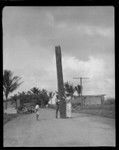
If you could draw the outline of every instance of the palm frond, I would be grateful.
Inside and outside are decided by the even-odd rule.
[[[3,79],[3,91],[6,96],[6,99],[9,94],[10,93],[17,89],[23,82],[19,83],[19,82],[21,79],[21,77],[15,76],[13,76],[13,72],[12,72],[9,70],[4,70]]]

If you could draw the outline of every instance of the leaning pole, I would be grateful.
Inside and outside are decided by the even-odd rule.
[[[55,48],[56,60],[57,75],[57,82],[58,90],[58,94],[60,101],[59,108],[60,114],[60,118],[66,118],[66,103],[64,97],[63,99],[64,93],[64,85],[63,80],[62,65],[62,59],[61,50],[60,46],[56,46]]]

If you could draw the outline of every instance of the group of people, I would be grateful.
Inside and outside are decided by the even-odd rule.
[[[71,102],[71,96],[66,96],[68,97],[64,97],[64,98],[66,102],[66,116],[67,118],[71,118],[72,107]],[[60,101],[59,97],[60,96],[56,95],[56,117],[57,119],[59,115],[60,103],[59,105]],[[36,120],[40,119],[39,118],[40,112],[40,108],[38,104],[35,106]]]

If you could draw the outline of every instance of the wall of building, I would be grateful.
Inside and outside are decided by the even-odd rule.
[[[87,96],[84,100],[84,104],[87,105],[96,105],[101,104],[101,96]]]
[[[103,95],[99,95],[95,96],[95,95],[88,96],[84,95],[86,96],[82,96],[83,100],[83,104],[86,105],[98,105],[103,104],[104,100],[104,96]],[[81,103],[81,97],[75,97],[73,101],[71,102],[75,104],[76,103]]]

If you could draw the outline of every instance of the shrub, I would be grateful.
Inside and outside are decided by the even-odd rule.
[[[111,98],[109,98],[103,103],[106,104],[115,104],[115,99]]]

